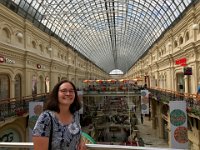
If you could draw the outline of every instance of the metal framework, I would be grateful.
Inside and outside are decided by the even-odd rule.
[[[30,20],[33,24],[45,32],[72,46],[77,51],[108,73],[115,69],[118,69],[126,73],[131,67],[149,48],[176,20],[180,18],[183,13],[190,5],[197,0],[1,0],[1,3],[5,5],[26,19]]]

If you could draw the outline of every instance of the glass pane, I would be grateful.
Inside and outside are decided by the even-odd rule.
[[[37,0],[13,0],[19,7],[23,8],[27,14],[23,16],[30,16],[26,19],[38,20],[39,23],[45,26],[55,34],[74,47],[78,51],[88,58],[101,68],[103,68],[108,73],[112,70],[116,69],[116,67],[125,72],[138,60],[159,37],[185,9],[193,0],[170,0],[164,1],[148,0],[126,1],[116,0],[112,1],[108,0],[100,1],[89,0],[85,1],[81,0]],[[126,59],[123,57],[126,53]],[[125,59],[128,62],[124,63]],[[104,65],[106,61],[108,64]]]
[[[9,79],[8,75],[6,75],[0,74],[0,99],[5,99],[10,98],[9,95],[10,86],[9,85]]]

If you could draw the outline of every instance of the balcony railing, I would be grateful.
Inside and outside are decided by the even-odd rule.
[[[152,147],[146,147],[130,146],[116,145],[112,145],[96,144],[86,144],[87,150],[185,150],[183,149],[178,149],[168,148]],[[18,148],[33,149],[33,143],[31,142],[0,142],[0,149],[3,148],[9,148],[9,150],[12,150],[12,148],[14,149]]]
[[[149,90],[151,93],[151,98],[152,98],[160,102],[167,103],[169,103],[169,101],[176,101],[174,100],[186,101],[187,107],[187,112],[195,115],[199,117],[200,117],[200,95],[187,93],[181,93],[174,91],[167,90],[163,89],[158,89],[158,88],[156,89],[149,89]]]
[[[26,113],[28,112],[29,102],[32,101],[45,101],[47,94],[37,94],[39,95],[29,96],[23,97],[19,99],[18,98],[6,99],[0,100],[0,121],[4,121],[6,117],[7,118],[15,116],[21,116]]]
[[[20,99],[15,98],[0,100],[0,121],[4,121],[6,117],[7,118],[15,116],[21,116],[26,113],[28,112],[28,108],[30,100],[31,101],[45,101],[46,99],[47,94],[44,94],[43,92],[43,94],[27,96]],[[160,102],[167,103],[170,101],[179,100],[183,100],[187,102],[187,109],[188,113],[190,113],[200,117],[200,95],[199,97],[195,94],[184,93],[180,93],[173,91],[162,89],[147,89],[149,90],[151,94],[151,98],[153,98]],[[131,95],[138,95],[138,88],[137,90],[122,92],[116,92],[115,91],[116,95],[125,94],[129,93]],[[100,94],[114,94],[114,92],[110,92],[106,91],[104,92],[100,92]],[[97,94],[99,93],[96,91],[94,92],[94,91],[90,93],[86,92],[83,93],[85,94],[92,94],[96,93]]]

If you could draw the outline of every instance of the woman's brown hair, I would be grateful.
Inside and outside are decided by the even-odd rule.
[[[60,111],[58,99],[58,93],[60,85],[62,85],[64,83],[70,83],[72,86],[75,93],[75,97],[73,102],[70,106],[69,108],[71,113],[73,113],[81,108],[81,103],[80,103],[76,88],[74,84],[70,81],[66,80],[63,80],[61,81],[55,85],[49,96],[45,106],[45,110],[49,110],[58,112],[59,113]]]

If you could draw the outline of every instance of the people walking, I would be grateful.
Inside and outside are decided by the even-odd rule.
[[[141,114],[141,123],[143,124],[144,121],[143,114]]]

